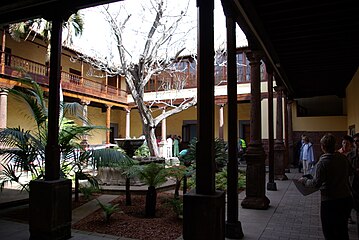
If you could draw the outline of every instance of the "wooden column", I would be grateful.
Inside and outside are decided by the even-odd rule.
[[[247,53],[247,57],[250,62],[251,72],[251,99],[250,122],[250,142],[245,155],[247,164],[246,179],[246,196],[241,204],[243,208],[258,209],[267,209],[270,201],[265,195],[265,154],[262,143],[261,136],[261,101],[260,78],[261,53],[258,51],[251,51]]]
[[[110,127],[111,115],[111,111],[112,105],[108,105],[107,103],[106,108],[106,129],[107,127],[106,134],[106,144],[110,144],[110,130],[111,132]]]
[[[274,122],[273,117],[274,119],[273,110],[273,71],[272,66],[271,68],[269,64],[267,66],[266,64],[267,72],[267,78],[268,85],[267,83],[268,93],[268,142],[269,148],[268,152],[269,176],[269,180],[267,183],[267,190],[276,191],[277,189],[276,183],[274,181]]]
[[[81,85],[84,85],[84,63],[82,59],[81,62]]]
[[[4,74],[5,72],[5,68],[6,60],[5,55],[6,57],[5,53],[6,35],[6,31],[5,27],[3,27],[2,34],[2,41],[1,58],[1,73]]]
[[[62,24],[63,22],[61,18],[57,19],[57,18],[52,21],[51,39],[50,71],[49,82],[49,92],[48,115],[48,139],[47,144],[45,150],[45,157],[46,161],[45,168],[45,179],[49,181],[52,180],[56,180],[60,178],[60,148],[58,144],[59,134],[59,123],[60,101],[60,92],[61,70],[61,59],[62,37]]]
[[[277,86],[274,88],[277,94],[277,108],[276,129],[276,138],[274,146],[275,156],[275,167],[274,171],[275,173],[275,179],[280,180],[286,180],[288,179],[286,175],[285,174],[285,149],[283,139],[283,114],[282,99],[282,95],[283,87],[279,86]]]
[[[7,113],[8,91],[9,90],[0,88],[0,129],[3,129],[7,127]]]
[[[226,223],[225,236],[232,239],[240,239],[244,236],[241,223],[238,217],[239,207],[238,200],[238,132],[237,99],[237,76],[236,53],[236,24],[231,11],[230,6],[226,5],[226,1],[222,1],[224,11],[226,16],[227,44],[227,78],[228,112],[228,146],[227,185],[227,219]]]
[[[197,84],[197,119],[198,123],[197,134],[198,138],[196,156],[196,189],[184,195],[184,208],[183,237],[185,240],[192,239],[197,239],[220,240],[224,239],[225,218],[225,196],[223,192],[215,190],[215,173],[214,150],[214,26],[213,18],[214,4],[214,0],[197,0],[198,16],[198,25]]]
[[[288,126],[288,157],[289,166],[292,164],[294,167],[294,150],[293,133],[292,116],[292,106],[293,100],[287,100],[287,106],[288,122],[287,120]]]
[[[59,123],[60,101],[61,58],[62,38],[62,33],[63,19],[68,19],[68,15],[63,17],[61,9],[57,9],[56,13],[49,13],[52,21],[51,40],[50,70],[49,89],[48,118],[48,136],[47,144],[45,148],[45,180],[36,180],[30,181],[29,208],[29,223],[30,239],[46,240],[67,239],[71,238],[71,202],[72,198],[71,187],[71,179],[60,179],[60,157],[59,136]]]
[[[289,161],[289,140],[288,136],[289,132],[288,123],[288,106],[287,97],[284,91],[284,144],[285,148],[284,161],[284,166],[285,172],[290,172]]]

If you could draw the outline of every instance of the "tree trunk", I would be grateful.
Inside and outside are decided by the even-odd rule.
[[[174,192],[175,198],[177,198],[178,200],[179,196],[179,191],[181,184],[181,180],[180,179],[176,179],[175,190],[175,194]]]
[[[126,177],[125,191],[126,193],[126,206],[130,206],[132,203],[131,199],[130,184],[130,178]]]
[[[151,125],[149,124],[144,124],[145,134],[147,145],[149,149],[151,156],[159,157],[159,153],[156,139],[155,132],[155,128],[151,127]]]
[[[145,213],[146,217],[155,217],[156,207],[156,201],[157,195],[156,188],[153,186],[149,186],[146,194],[146,198]]]
[[[75,202],[78,202],[79,200],[79,179],[77,171],[75,174],[75,187],[74,192],[75,198]]]

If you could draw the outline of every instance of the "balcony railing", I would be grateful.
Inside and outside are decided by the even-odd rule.
[[[127,94],[124,90],[111,86],[106,86],[105,84],[81,77],[81,76],[63,71],[61,71],[61,78],[62,88],[65,90],[82,94],[86,94],[92,96],[100,97],[105,99],[109,99],[122,102],[126,101]],[[29,75],[33,79],[40,84],[47,85],[49,84],[48,71],[49,69],[43,64],[38,63],[27,59],[6,53],[5,62],[4,68],[1,68],[2,74],[12,77],[16,78],[23,77]]]
[[[145,88],[145,92],[151,92],[171,90],[178,90],[198,87],[197,86],[196,64],[187,60],[178,63],[177,70],[174,72],[163,72],[160,74],[154,76],[147,84]],[[124,101],[127,96],[127,91],[99,82],[84,78],[78,75],[62,71],[61,76],[62,86],[64,90],[72,91],[77,93],[86,94],[112,100]],[[3,74],[18,78],[22,71],[28,73],[36,82],[43,84],[48,85],[48,76],[47,78],[48,69],[45,65],[13,55],[5,53],[5,66]],[[247,61],[244,53],[237,53],[237,83],[246,83],[250,82],[250,69],[248,59]],[[224,65],[218,65],[214,67],[215,85],[227,85],[227,67]],[[261,72],[261,79],[265,81],[265,67],[262,63]]]

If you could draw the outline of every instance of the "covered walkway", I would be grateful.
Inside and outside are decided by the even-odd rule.
[[[288,173],[289,180],[285,181],[276,181],[277,185],[278,191],[267,191],[266,195],[270,200],[270,206],[268,210],[239,209],[239,216],[242,224],[244,235],[244,239],[252,240],[257,239],[265,240],[274,239],[292,240],[297,239],[313,240],[324,239],[321,228],[319,213],[320,198],[319,191],[313,194],[305,197],[298,192],[291,179],[299,178],[300,174],[293,170],[292,173]],[[2,217],[1,213],[6,210],[2,209],[0,212],[0,239],[5,240],[29,239],[28,225],[11,221]],[[123,240],[127,238],[86,232],[80,232],[76,230],[72,230],[72,239],[76,240],[83,239],[95,240],[98,239],[119,239]],[[97,205],[90,202],[73,212],[73,221],[86,217],[91,209],[95,212]],[[350,240],[358,240],[357,229],[357,225],[349,225]],[[246,192],[242,192],[239,196],[239,201],[243,200]],[[110,200],[114,197],[110,195],[102,195]]]

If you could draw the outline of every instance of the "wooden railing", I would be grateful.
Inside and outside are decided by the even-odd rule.
[[[82,94],[86,94],[107,99],[115,100],[120,101],[124,101],[127,96],[126,91],[117,88],[112,86],[107,86],[103,83],[94,81],[86,78],[81,77],[81,76],[63,71],[61,71],[61,77],[62,89]],[[43,64],[39,63],[13,55],[6,53],[5,64],[4,68],[1,68],[2,74],[16,78],[23,77],[27,75],[31,76],[34,80],[40,84],[47,85],[49,84],[48,73],[49,69]],[[119,96],[122,99],[118,99]],[[1,63],[2,67],[4,65]]]
[[[145,92],[152,92],[170,90],[178,90],[192,88],[196,88],[197,84],[196,67],[194,63],[188,62],[181,62],[177,71],[172,73],[166,72],[156,75],[148,82],[145,88]],[[61,74],[62,85],[63,89],[83,94],[85,94],[107,98],[114,100],[119,97],[125,98],[127,96],[127,92],[121,89],[108,85],[107,87],[104,82],[99,82],[84,78],[78,75],[62,71]],[[25,72],[28,74],[36,81],[42,84],[48,84],[48,76],[47,78],[48,69],[45,65],[13,55],[5,53],[5,67],[3,71],[3,74],[15,77],[23,76],[21,72]],[[244,56],[243,59],[237,66],[237,83],[248,83],[250,80],[249,72],[250,74],[249,63]],[[215,66],[215,85],[227,85],[227,66]],[[265,81],[265,69],[264,64],[262,64],[261,73],[261,79]]]

